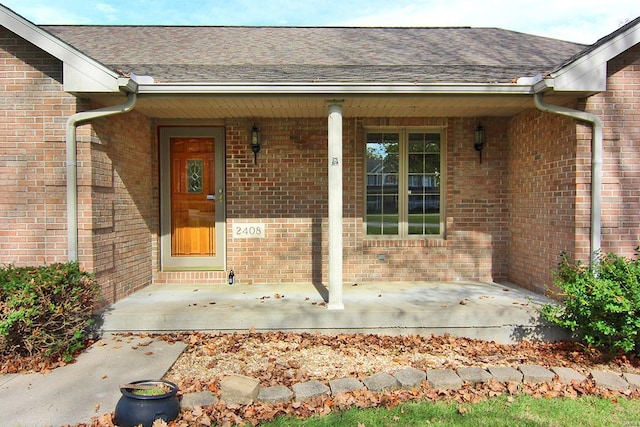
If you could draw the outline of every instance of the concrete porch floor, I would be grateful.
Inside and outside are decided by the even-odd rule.
[[[550,301],[543,296],[506,284],[469,282],[460,283],[428,282],[402,283],[366,283],[344,286],[344,310],[328,310],[324,304],[328,299],[328,290],[323,286],[307,284],[245,285],[241,284],[189,285],[179,284],[150,286],[100,311],[97,327],[100,332],[157,332],[198,331],[225,332],[254,330],[259,331],[279,330],[283,331],[336,333],[341,332],[357,333],[442,335],[446,333],[457,336],[509,343],[530,339],[553,341],[568,338],[560,330],[545,324],[539,318],[536,307]]]

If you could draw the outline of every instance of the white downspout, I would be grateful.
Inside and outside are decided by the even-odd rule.
[[[534,100],[536,106],[539,110],[567,116],[592,124],[592,149],[591,172],[591,213],[590,260],[593,266],[598,260],[598,254],[601,248],[602,186],[603,164],[603,124],[601,119],[597,116],[593,114],[560,106],[544,103],[542,93],[535,93]]]
[[[69,117],[66,124],[66,152],[67,206],[67,233],[68,261],[73,262],[78,261],[78,204],[77,181],[77,150],[76,129],[78,125],[93,119],[118,114],[125,113],[133,109],[137,99],[137,94],[130,92],[126,103],[77,113]]]

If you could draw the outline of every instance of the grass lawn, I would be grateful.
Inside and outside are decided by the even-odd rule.
[[[640,426],[640,401],[620,398],[610,400],[592,396],[588,396],[573,400],[558,398],[544,399],[527,396],[509,397],[504,396],[490,399],[476,404],[465,404],[437,402],[406,403],[398,406],[390,411],[383,407],[367,409],[351,409],[345,412],[333,413],[326,416],[301,420],[285,417],[279,418],[272,422],[259,425],[265,427],[289,427],[302,426],[325,427],[343,426],[358,427],[415,426],[467,426],[508,427],[577,426],[584,427],[607,426]]]

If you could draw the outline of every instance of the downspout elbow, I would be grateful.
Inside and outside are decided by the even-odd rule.
[[[77,178],[77,142],[76,135],[77,126],[92,119],[118,114],[122,114],[132,110],[136,104],[137,96],[135,92],[129,92],[127,101],[123,104],[106,107],[90,111],[78,112],[69,117],[66,123],[66,175],[67,183],[66,187],[67,191],[67,257],[69,262],[74,262],[78,261],[78,209]]]
[[[592,141],[591,148],[592,152],[591,167],[591,209],[590,240],[591,244],[590,253],[590,260],[593,266],[598,260],[598,256],[601,246],[602,192],[603,160],[603,122],[599,117],[593,114],[556,105],[546,103],[541,93],[535,93],[534,98],[535,106],[540,110],[570,117],[579,120],[590,123],[592,127]]]

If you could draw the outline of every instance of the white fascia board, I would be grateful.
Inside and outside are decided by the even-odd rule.
[[[112,92],[119,92],[118,79],[118,75],[111,75],[101,72],[89,63],[80,61],[73,64],[63,60],[63,85],[66,92],[76,93],[87,92],[99,93]]]
[[[63,62],[64,66],[63,70],[64,90],[71,92],[118,92],[118,74],[114,72],[47,32],[3,6],[0,4],[0,25]]]
[[[554,90],[559,91],[571,91],[598,92],[606,90],[607,74],[607,63],[613,58],[631,48],[640,42],[640,25],[636,25],[603,44],[587,54],[577,59],[551,74],[554,81]]]
[[[457,94],[466,95],[473,94],[484,95],[491,94],[520,95],[528,95],[534,93],[532,85],[502,84],[407,84],[399,83],[393,84],[321,83],[316,84],[294,83],[283,83],[279,84],[267,83],[247,83],[225,84],[216,83],[206,84],[174,83],[176,84],[138,84],[138,94],[172,95],[195,94],[257,95],[261,94],[268,95],[279,94],[290,95],[313,95],[372,94],[395,94],[399,95],[420,94]]]
[[[607,61],[599,57],[594,57],[587,55],[551,74],[554,84],[554,90],[559,91],[577,91],[581,92],[586,91],[591,91],[600,92],[606,90],[606,79]]]

